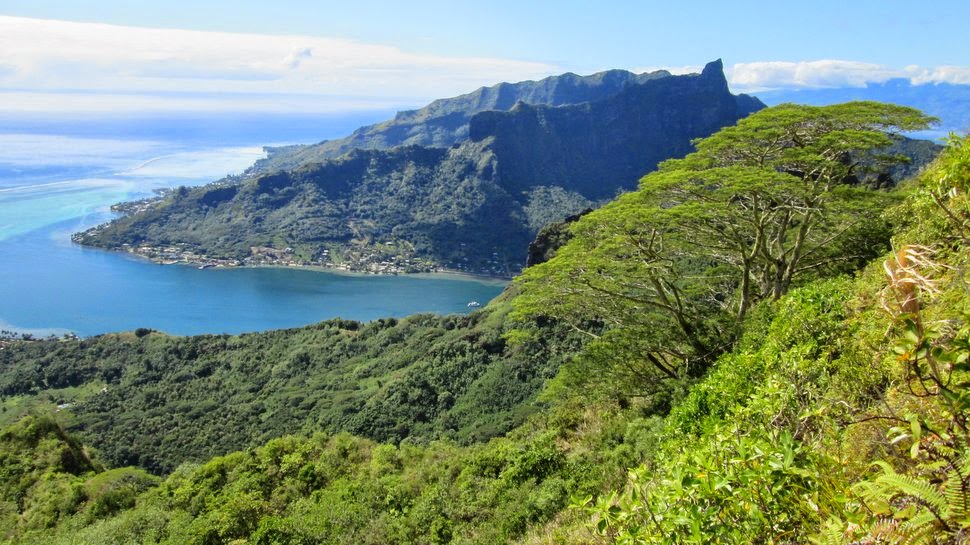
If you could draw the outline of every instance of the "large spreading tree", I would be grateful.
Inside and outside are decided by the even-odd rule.
[[[778,299],[801,280],[851,270],[886,250],[889,230],[879,213],[892,199],[892,194],[865,186],[866,173],[905,159],[885,153],[899,132],[925,129],[934,119],[910,108],[867,101],[820,107],[785,104],[761,111],[697,143],[695,152],[682,159],[668,161],[641,180],[640,188],[579,220],[572,229],[573,238],[552,260],[527,270],[517,281],[523,292],[516,300],[519,315],[552,317],[594,337],[586,356],[587,370],[614,385],[643,389],[663,378],[675,379],[698,374],[734,341],[734,333],[753,305],[764,299]]]

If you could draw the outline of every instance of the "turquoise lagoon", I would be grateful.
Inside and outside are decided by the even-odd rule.
[[[240,173],[263,155],[262,144],[308,142],[344,134],[357,125],[386,117],[382,111],[368,116],[276,118],[179,118],[74,122],[15,120],[0,128],[0,329],[44,335],[72,332],[82,336],[147,327],[175,334],[234,333],[299,326],[335,317],[363,320],[425,312],[444,313],[468,312],[470,301],[486,302],[503,290],[503,282],[446,276],[394,276],[350,275],[308,270],[275,268],[200,269],[181,265],[158,265],[128,255],[85,248],[70,243],[70,234],[111,219],[110,204],[148,196],[157,188],[202,184],[232,173]]]

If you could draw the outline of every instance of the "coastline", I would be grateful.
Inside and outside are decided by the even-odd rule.
[[[272,268],[304,270],[343,276],[365,277],[372,276],[407,276],[417,278],[431,278],[473,281],[487,285],[502,285],[510,283],[514,276],[496,276],[438,267],[431,270],[390,272],[354,269],[344,266],[315,263],[306,264],[279,262],[246,262],[236,259],[216,258],[193,253],[193,258],[167,259],[152,256],[126,248],[105,248],[81,244],[75,240],[73,243],[88,250],[103,251],[119,253],[137,260],[165,266],[177,265],[198,268],[202,270],[217,269]]]
[[[363,277],[382,276],[395,276],[423,278],[453,279],[471,281],[492,285],[506,284],[511,281],[513,277],[499,276],[491,276],[444,268],[439,268],[433,271],[411,272],[399,272],[391,273],[354,270],[317,264],[307,265],[294,264],[292,265],[267,263],[269,264],[247,264],[232,266],[210,267],[216,269],[249,268],[272,268],[305,270],[343,276]],[[188,263],[177,263],[183,265],[196,266],[200,264]],[[158,264],[165,264],[152,261]]]
[[[482,307],[501,292],[509,280],[445,271],[404,274],[378,274],[316,266],[298,266],[278,264],[255,264],[210,268],[223,270],[225,274],[203,274],[196,263],[178,262],[174,268],[149,266],[160,264],[137,253],[78,245],[64,251],[102,271],[105,263],[113,270],[141,273],[133,275],[146,280],[116,284],[109,278],[80,289],[87,294],[74,296],[68,289],[70,313],[60,313],[65,304],[55,303],[57,309],[46,312],[4,312],[0,319],[0,330],[7,330],[19,337],[25,333],[38,339],[72,334],[84,338],[145,327],[175,336],[215,334],[235,334],[301,327],[337,317],[363,322],[389,317],[403,317],[414,313],[463,314],[477,310],[479,305],[467,306],[468,302],[479,302]],[[190,294],[201,290],[207,294],[182,304],[181,293]],[[209,297],[206,286],[226,286],[215,291],[228,297]],[[10,301],[30,300],[28,289]],[[267,287],[280,286],[282,281],[294,288],[268,291]],[[168,293],[172,288],[180,295],[170,296],[159,302],[159,294]],[[94,320],[76,321],[78,314],[96,316]],[[306,269],[308,274],[297,273],[293,269]],[[136,284],[140,289],[127,289]]]

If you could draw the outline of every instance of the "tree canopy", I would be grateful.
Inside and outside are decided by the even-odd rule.
[[[889,229],[878,213],[892,201],[892,193],[870,189],[862,182],[866,173],[905,159],[885,153],[898,132],[925,128],[935,120],[911,108],[870,102],[857,102],[823,107],[783,105],[761,111],[696,143],[696,151],[684,158],[664,162],[659,170],[642,178],[639,189],[582,218],[573,228],[574,238],[552,260],[526,271],[518,281],[524,292],[516,301],[519,316],[546,316],[561,320],[597,338],[587,353],[587,362],[595,362],[600,376],[620,379],[619,384],[646,386],[655,378],[680,378],[697,374],[733,342],[736,330],[754,304],[764,299],[778,299],[800,280],[854,270],[887,249]]]

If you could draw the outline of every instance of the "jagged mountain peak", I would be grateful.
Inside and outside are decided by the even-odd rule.
[[[508,111],[519,102],[539,105],[560,106],[600,100],[613,96],[629,86],[671,77],[670,71],[661,70],[637,74],[626,70],[611,69],[584,76],[570,73],[551,76],[537,80],[529,80],[512,83],[506,82],[481,87],[473,91],[454,97],[435,100],[423,108],[399,112],[390,120],[357,129],[348,137],[306,146],[293,146],[273,151],[270,157],[257,163],[250,173],[254,174],[293,168],[339,156],[355,148],[386,149],[401,145],[418,145],[434,147],[448,147],[467,140],[470,118],[478,113],[493,110]]]
[[[701,73],[702,76],[709,76],[707,77],[715,76],[724,77],[723,64],[723,60],[719,58],[706,64]]]

